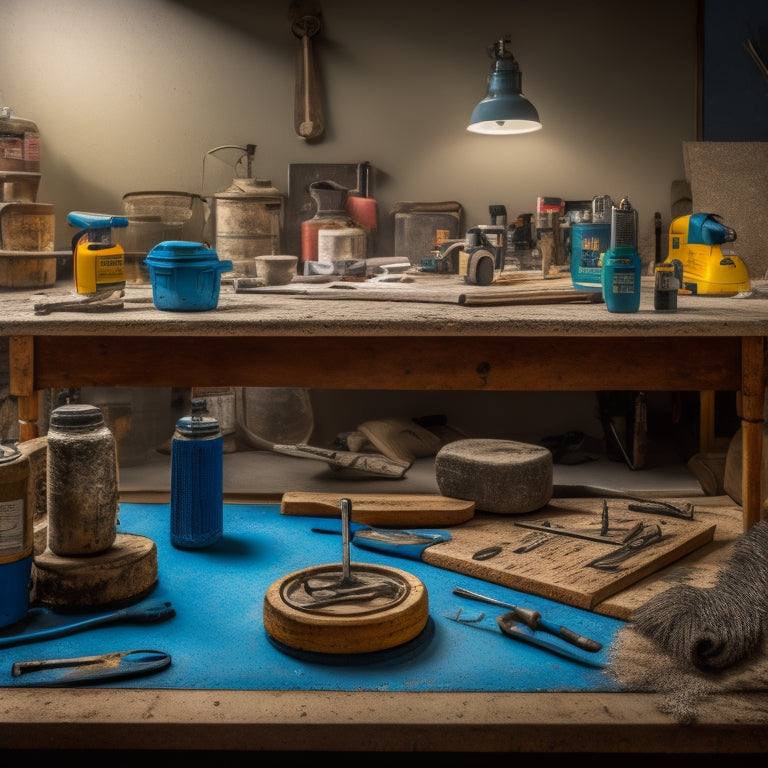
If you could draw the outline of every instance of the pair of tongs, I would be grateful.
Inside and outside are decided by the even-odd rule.
[[[138,677],[159,672],[170,666],[172,657],[163,651],[141,649],[121,652],[115,652],[91,656],[17,662],[12,665],[12,677],[19,677],[25,674],[34,673],[34,679],[27,683],[30,687],[63,687]]]

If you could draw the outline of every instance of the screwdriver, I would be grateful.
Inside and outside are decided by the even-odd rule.
[[[543,619],[538,611],[523,608],[458,587],[453,589],[454,594],[466,597],[474,600],[491,604],[506,608],[512,611],[520,621],[534,631],[541,630],[556,636],[588,652],[597,652],[602,648],[602,644],[597,641],[581,635],[563,626],[557,626]]]

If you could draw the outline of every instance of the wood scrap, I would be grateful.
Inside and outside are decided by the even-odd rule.
[[[98,313],[118,311],[124,307],[124,290],[116,290],[111,292],[97,292],[93,294],[73,296],[72,298],[62,299],[56,298],[34,303],[34,311],[36,315],[45,315],[55,312],[94,312]]]
[[[597,292],[581,291],[574,289],[534,289],[530,290],[497,291],[497,290],[479,293],[463,294],[459,295],[459,304],[466,306],[526,304],[581,303],[599,303],[603,301],[601,294]]]
[[[475,502],[433,494],[395,493],[391,494],[310,492],[295,491],[283,493],[280,514],[292,516],[340,517],[340,498],[349,498],[352,503],[352,522],[373,526],[402,528],[454,526],[472,520],[475,512]]]

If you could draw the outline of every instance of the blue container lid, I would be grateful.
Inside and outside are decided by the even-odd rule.
[[[218,262],[218,256],[216,251],[205,247],[202,243],[187,241],[163,241],[154,246],[147,255],[145,262],[149,266],[191,266],[192,264],[202,266],[209,262]]]

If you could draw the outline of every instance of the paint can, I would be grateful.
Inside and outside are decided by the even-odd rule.
[[[170,537],[173,546],[182,549],[198,549],[211,546],[223,536],[223,437],[218,419],[205,415],[208,406],[203,398],[192,398],[191,414],[178,420],[172,441],[171,456]]]
[[[29,607],[31,570],[33,555],[33,512],[28,506],[27,486],[29,481],[30,467],[29,459],[12,444],[0,444],[0,627],[15,623],[25,616]]]
[[[101,553],[112,547],[115,541],[119,506],[117,450],[115,438],[105,422],[102,410],[91,404],[73,403],[57,407],[51,413],[48,432],[48,473],[47,486],[48,548],[55,554],[61,556],[86,556]]]

